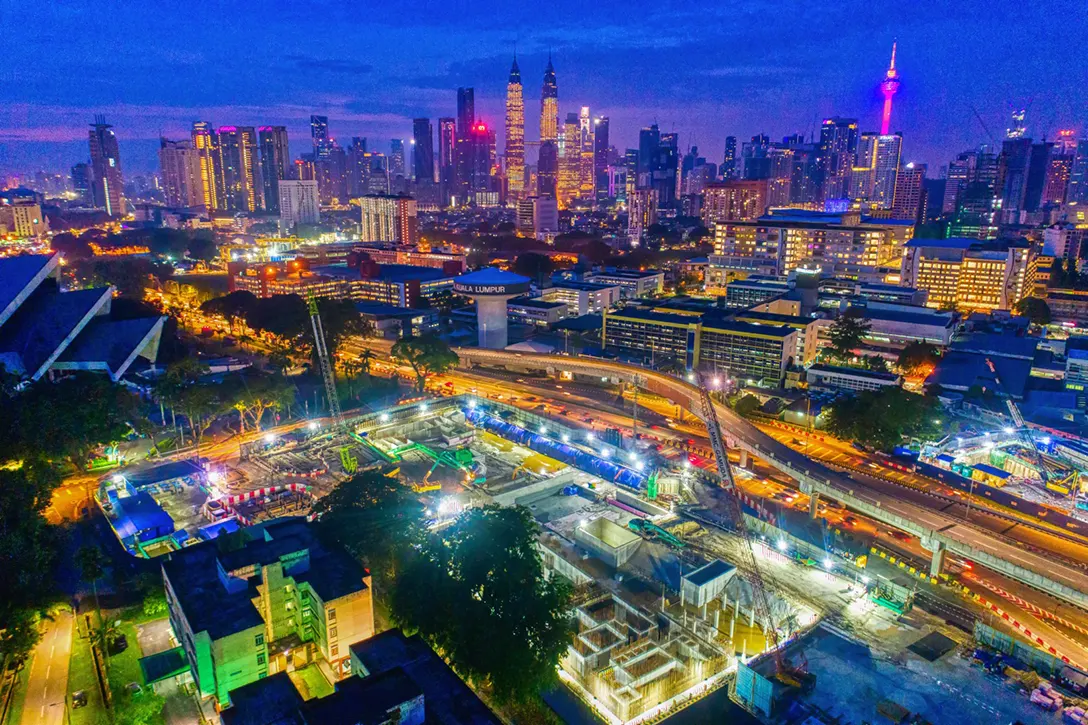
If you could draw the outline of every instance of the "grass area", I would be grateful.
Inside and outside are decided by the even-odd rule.
[[[15,689],[12,698],[6,722],[12,725],[20,725],[24,706],[28,690],[30,669],[32,661],[32,656],[26,662],[20,671],[14,685]]]
[[[316,664],[312,664],[300,669],[295,670],[289,674],[293,683],[304,699],[322,698],[333,693],[335,687],[329,683]]]
[[[123,620],[116,630],[127,638],[128,646],[124,651],[109,657],[109,682],[112,693],[115,713],[126,712],[126,719],[152,725],[159,725],[165,721],[162,711],[165,700],[153,692],[150,687],[144,687],[144,679],[139,664],[142,655],[138,642],[138,634],[135,623]],[[127,691],[127,686],[131,683],[136,683],[145,689],[135,697]]]
[[[108,716],[105,709],[95,671],[89,639],[74,634],[70,663],[68,689],[69,694],[82,690],[87,694],[87,705],[82,708],[69,710],[71,725],[97,725],[108,722]]]
[[[133,682],[143,685],[143,677],[139,665],[139,660],[142,656],[138,643],[138,634],[135,624],[130,621],[124,620],[117,629],[119,633],[126,637],[129,646],[124,651],[109,657],[109,665],[111,685],[122,688]]]

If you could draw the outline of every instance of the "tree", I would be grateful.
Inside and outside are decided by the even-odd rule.
[[[252,310],[258,303],[258,299],[253,293],[246,290],[237,290],[223,296],[210,299],[201,304],[200,309],[203,313],[220,317],[227,321],[231,334],[235,334],[235,327],[238,322],[246,320]]]
[[[734,406],[735,412],[742,417],[746,417],[759,410],[761,406],[759,399],[750,394],[746,394],[737,401]]]
[[[572,630],[569,614],[570,587],[559,577],[545,578],[536,540],[540,528],[527,508],[491,506],[466,510],[445,530],[428,536],[398,578],[392,597],[392,617],[397,624],[417,631],[448,659],[459,675],[490,688],[500,702],[526,701],[556,681],[556,665],[569,644]]]
[[[319,299],[318,308],[326,340],[326,346],[331,357],[335,357],[342,343],[349,337],[370,338],[373,334],[373,328],[369,322],[362,317],[351,300],[325,299]]]
[[[829,328],[829,337],[833,354],[840,359],[845,359],[852,356],[855,348],[859,346],[864,336],[868,333],[871,326],[870,322],[862,317],[862,312],[854,308],[850,308],[839,317]]]
[[[249,417],[255,430],[260,431],[265,413],[270,410],[279,410],[287,408],[294,404],[296,395],[296,387],[292,382],[280,376],[235,374],[226,378],[221,385],[226,403],[239,412],[241,430],[245,431],[246,417]]]
[[[319,520],[318,529],[323,538],[348,550],[376,571],[389,572],[395,569],[409,546],[422,539],[424,514],[423,506],[418,497],[407,485],[376,470],[368,470],[340,483],[328,494],[315,502],[314,511]]]
[[[906,345],[899,354],[896,364],[903,372],[909,375],[919,374],[932,369],[940,359],[940,353],[936,346],[925,342],[913,342]]]
[[[901,443],[905,437],[918,437],[933,440],[941,435],[939,403],[935,397],[913,394],[896,387],[886,387],[876,391],[865,391],[857,395],[839,398],[828,408],[826,427],[834,435],[845,440],[852,440],[881,449],[888,450]]]
[[[515,272],[530,278],[538,284],[542,284],[544,280],[550,276],[554,269],[554,264],[551,258],[547,255],[534,252],[526,252],[518,255],[515,261],[514,268]]]
[[[402,338],[391,347],[391,359],[409,365],[416,375],[418,391],[422,393],[425,388],[427,378],[431,375],[445,372],[458,364],[459,358],[441,339],[431,333],[423,336]]]
[[[271,297],[258,299],[256,304],[247,312],[246,321],[251,328],[275,335],[286,341],[298,341],[305,335],[308,343],[311,326],[306,304],[299,295],[272,295]]]
[[[866,369],[875,372],[888,372],[888,365],[885,359],[877,355],[868,355],[863,358],[864,365]]]
[[[1037,297],[1025,297],[1017,302],[1013,308],[1017,315],[1028,317],[1031,324],[1042,326],[1049,324],[1051,320],[1051,312],[1049,306],[1045,300]]]

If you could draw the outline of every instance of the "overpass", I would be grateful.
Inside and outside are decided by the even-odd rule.
[[[757,456],[798,481],[802,491],[814,498],[821,496],[833,499],[862,514],[919,537],[925,549],[932,552],[931,575],[939,573],[946,552],[951,552],[1088,610],[1088,574],[1064,563],[1013,545],[989,532],[980,531],[951,516],[899,500],[882,492],[876,491],[789,448],[759,430],[726,406],[718,404],[716,410],[729,446]],[[467,347],[455,349],[464,368],[480,365],[538,371],[553,375],[566,372],[633,384],[663,397],[695,414],[699,388],[673,376],[636,366],[602,359],[554,354],[520,353]]]

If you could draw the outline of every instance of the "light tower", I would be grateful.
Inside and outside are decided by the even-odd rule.
[[[900,83],[899,75],[895,66],[896,47],[897,43],[893,41],[893,45],[890,64],[885,77],[880,86],[884,101],[881,129],[881,135],[885,136],[889,134],[892,103],[892,99],[899,87]]]
[[[485,268],[480,270],[462,275],[454,279],[454,292],[474,299],[477,307],[478,341],[479,347],[491,349],[504,349],[508,343],[507,312],[507,303],[509,299],[526,294],[529,290],[531,279],[495,268]]]

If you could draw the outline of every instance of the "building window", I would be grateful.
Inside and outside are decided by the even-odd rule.
[[[265,643],[265,639],[264,634],[257,634],[255,637],[255,644],[258,646],[263,646]]]
[[[338,645],[333,645],[330,650],[330,653],[332,657],[337,657],[338,655]]]
[[[338,636],[337,631],[338,633],[337,627],[334,626],[329,629],[328,634],[329,638],[335,638]]]
[[[327,609],[327,617],[330,622],[336,622],[336,609]]]
[[[260,665],[264,665],[266,662],[266,655],[263,653],[261,653],[257,655],[257,664]]]

